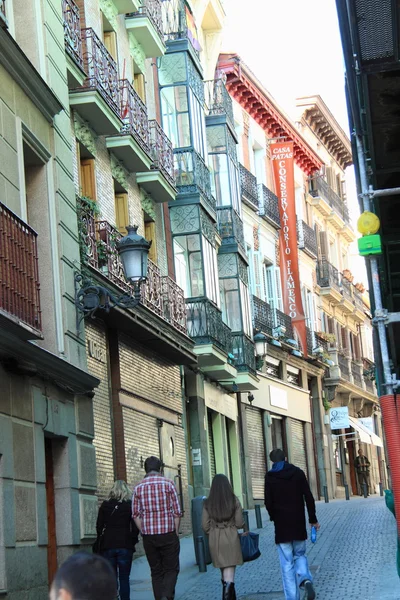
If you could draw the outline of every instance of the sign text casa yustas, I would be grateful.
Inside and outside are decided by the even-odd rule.
[[[271,157],[275,187],[279,201],[279,208],[281,224],[280,237],[280,265],[283,293],[284,312],[292,318],[293,324],[303,356],[307,356],[307,340],[305,320],[302,303],[298,258],[294,178],[293,142],[284,142],[280,144],[276,143],[270,144]]]

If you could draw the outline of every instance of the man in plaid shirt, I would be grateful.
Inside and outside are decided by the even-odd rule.
[[[142,482],[135,487],[132,502],[132,516],[142,535],[144,547],[151,571],[154,596],[156,600],[173,600],[175,593],[175,588],[179,570],[179,553],[180,549],[179,530],[181,511],[175,486],[173,482],[161,475],[161,461],[153,456],[146,459],[145,468],[146,475]]]

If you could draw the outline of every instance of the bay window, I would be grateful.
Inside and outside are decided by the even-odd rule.
[[[228,129],[223,125],[207,127],[207,140],[208,146],[209,166],[211,174],[211,182],[213,195],[216,199],[217,206],[232,206],[240,216],[241,214],[241,206],[239,177],[236,152],[236,145]]]
[[[185,298],[204,296],[203,264],[201,250],[200,235],[196,234],[194,235],[188,235],[178,236],[174,238],[174,250],[176,277],[178,285],[184,290]]]
[[[247,286],[237,277],[220,279],[221,306],[223,314],[223,321],[229,326],[233,332],[243,332],[250,337],[252,336],[252,323],[251,316],[249,295]]]

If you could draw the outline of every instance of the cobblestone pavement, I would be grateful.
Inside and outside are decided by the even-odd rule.
[[[400,583],[395,569],[396,551],[396,530],[394,518],[386,507],[383,498],[375,496],[367,499],[355,497],[349,501],[334,501],[327,504],[317,502],[317,513],[321,526],[316,545],[308,543],[308,556],[319,600],[400,600]],[[258,560],[237,569],[236,584],[238,597],[242,600],[283,600],[279,563],[273,537],[273,527],[263,510],[264,529],[260,530],[260,547],[262,555]],[[209,565],[207,573],[199,573],[197,568],[193,566],[193,543],[190,537],[182,541],[181,556],[181,570],[177,590],[176,600],[220,600],[220,571]],[[150,583],[146,576],[145,558],[134,562],[131,574],[133,600],[152,600]],[[251,515],[251,528],[255,530],[254,515]]]

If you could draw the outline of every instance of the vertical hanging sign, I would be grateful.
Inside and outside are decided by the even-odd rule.
[[[279,202],[279,210],[281,223],[280,238],[280,265],[283,293],[284,310],[292,319],[294,328],[298,338],[301,351],[307,357],[307,338],[305,320],[302,303],[299,271],[296,220],[294,176],[293,142],[275,143],[270,145],[271,156],[274,180]]]

